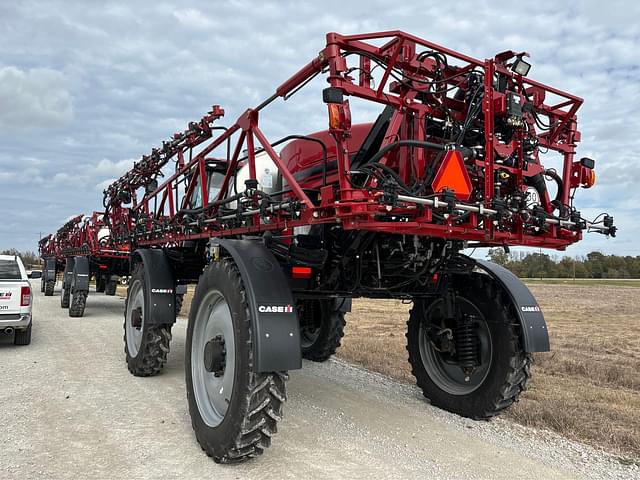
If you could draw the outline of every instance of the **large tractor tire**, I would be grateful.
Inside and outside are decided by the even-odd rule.
[[[99,293],[105,292],[106,284],[106,277],[103,275],[97,275],[96,278],[96,292]]]
[[[516,402],[520,394],[526,389],[530,376],[531,355],[523,351],[519,323],[505,294],[488,276],[479,274],[457,278],[454,283],[456,319],[449,319],[445,313],[445,301],[442,297],[434,300],[417,300],[410,313],[407,333],[409,360],[418,385],[433,405],[457,414],[474,419],[488,419],[498,414]]]
[[[53,296],[56,281],[54,277],[53,279],[47,279],[45,283],[44,291],[44,295],[47,296]]]
[[[184,295],[182,294],[176,294],[175,297],[175,312],[177,317],[180,313],[183,305],[184,299]]]
[[[60,302],[61,308],[69,308],[70,300],[70,287],[65,284],[65,283],[63,279],[60,295]]]
[[[83,290],[74,290],[71,294],[69,309],[69,317],[82,317],[85,309],[88,292]]]
[[[105,291],[105,295],[112,296],[116,295],[117,281],[115,280],[109,279],[106,283],[104,293]]]
[[[146,286],[143,267],[140,263],[135,269],[128,289],[125,305],[124,337],[126,361],[129,370],[133,375],[144,377],[155,375],[160,372],[166,363],[168,354],[170,350],[171,332],[171,325],[156,325],[151,322],[149,303],[149,293]]]
[[[302,353],[303,358],[317,362],[324,362],[336,353],[337,348],[341,345],[341,340],[344,335],[345,320],[344,313],[332,309],[334,302],[330,300],[319,300],[308,299],[297,302],[300,324],[300,330]]]
[[[252,340],[254,336],[246,292],[239,272],[234,262],[227,259],[210,264],[200,277],[190,312],[187,333],[185,362],[187,395],[192,424],[197,440],[204,451],[218,463],[236,463],[261,454],[271,443],[271,438],[276,432],[286,398],[286,372],[257,373],[253,369],[253,359]]]

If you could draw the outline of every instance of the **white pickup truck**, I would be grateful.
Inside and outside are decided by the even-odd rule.
[[[31,288],[26,271],[20,257],[9,255],[0,255],[0,334],[12,335],[15,331],[14,344],[19,345],[27,345],[31,343],[32,320],[32,308],[33,298]]]

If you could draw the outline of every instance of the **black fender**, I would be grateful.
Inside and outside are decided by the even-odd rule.
[[[514,309],[522,327],[523,347],[526,352],[546,352],[550,350],[550,346],[547,326],[542,312],[535,298],[528,288],[517,276],[507,269],[497,264],[488,261],[480,260],[475,260],[477,266],[489,275],[506,291],[514,306]]]
[[[69,289],[71,285],[73,277],[73,272],[75,261],[75,257],[67,257],[66,259],[64,272],[63,279],[64,288]]]
[[[89,282],[90,270],[88,257],[79,256],[75,258],[73,266],[71,284],[70,284],[72,292],[79,291],[89,291]]]
[[[254,370],[258,372],[283,371],[302,368],[299,322],[289,282],[277,260],[260,240],[216,239],[214,243],[230,255],[239,269],[246,290],[254,335],[253,346]]]
[[[45,260],[45,265],[43,270],[42,279],[43,282],[47,282],[49,280],[55,280],[56,274],[56,260],[53,258],[49,258]]]
[[[142,263],[144,271],[146,303],[148,313],[145,318],[145,322],[155,325],[163,325],[172,324],[176,322],[174,279],[173,271],[164,251],[160,249],[138,249],[133,253],[132,260],[133,264]]]

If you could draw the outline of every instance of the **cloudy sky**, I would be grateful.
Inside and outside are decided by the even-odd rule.
[[[597,249],[607,253],[640,255],[640,225],[635,214],[640,204],[640,3],[619,1],[565,2],[539,0],[535,2],[491,2],[363,1],[162,1],[0,1],[0,248],[36,249],[39,234],[54,231],[68,216],[100,209],[104,185],[128,169],[133,160],[204,114],[213,103],[224,106],[229,124],[246,108],[257,104],[322,48],[325,32],[357,33],[398,28],[479,58],[486,58],[506,49],[529,51],[533,67],[529,76],[585,98],[579,117],[583,138],[577,154],[597,159],[598,182],[595,189],[578,191],[577,208],[592,216],[606,210],[613,214],[621,231],[615,240],[594,234],[567,251],[571,256]],[[325,108],[320,99],[321,84],[317,83],[287,104],[281,101],[262,115],[263,128],[270,138],[326,128]],[[353,113],[362,120],[375,115],[371,109]]]

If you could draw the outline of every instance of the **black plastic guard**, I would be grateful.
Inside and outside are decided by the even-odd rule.
[[[47,258],[45,261],[45,266],[43,272],[42,278],[44,282],[51,280],[55,280],[56,276],[56,262],[55,258]]]
[[[73,266],[73,270],[71,284],[71,291],[89,291],[89,278],[90,274],[89,263],[88,257],[82,256],[76,256]]]
[[[75,257],[67,257],[66,260],[64,273],[63,278],[63,283],[66,289],[70,288],[72,283],[75,260]]]
[[[254,368],[255,372],[284,371],[302,368],[299,322],[289,282],[276,259],[261,241],[247,240],[216,239],[215,243],[227,252],[232,257],[239,269],[247,294],[254,336],[253,340]]]
[[[175,301],[175,286],[173,272],[169,262],[163,250],[157,249],[139,249],[134,252],[134,258],[139,257],[142,262],[144,270],[145,286],[145,293],[147,296],[148,313],[145,317],[145,322],[155,325],[163,325],[172,324],[176,322]]]
[[[497,281],[498,281],[509,295],[513,303],[522,327],[523,343],[524,350],[527,352],[546,352],[550,350],[550,346],[547,327],[543,314],[536,300],[533,295],[524,283],[515,275],[507,269],[494,263],[482,260],[476,260],[477,265]]]

